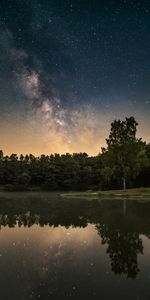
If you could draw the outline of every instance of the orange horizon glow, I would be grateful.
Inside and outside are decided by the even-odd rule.
[[[42,154],[48,155],[56,153],[64,154],[67,153],[74,153],[85,152],[89,155],[96,155],[101,152],[101,147],[105,147],[106,145],[105,139],[109,136],[109,126],[106,127],[106,121],[102,129],[100,129],[101,122],[96,119],[95,122],[95,126],[91,128],[90,125],[91,120],[80,121],[69,137],[63,132],[57,132],[54,127],[53,130],[49,130],[46,126],[40,124],[35,127],[31,127],[30,124],[25,125],[20,123],[8,123],[0,127],[0,148],[4,153],[5,155],[9,155],[12,153],[16,153],[17,155],[24,154],[32,154],[36,156],[40,156]],[[148,128],[142,131],[143,127],[139,125],[137,137],[142,137],[143,141],[149,142],[149,132]]]

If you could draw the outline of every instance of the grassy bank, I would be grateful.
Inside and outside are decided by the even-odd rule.
[[[116,190],[100,191],[94,192],[90,191],[82,192],[73,192],[61,194],[61,196],[69,198],[106,198],[111,198],[115,197],[119,198],[126,197],[136,198],[149,197],[150,199],[150,188],[138,188],[134,189],[126,189],[125,191],[121,190]]]
[[[150,199],[150,188],[138,188],[122,190],[115,190],[99,191],[95,191],[75,192],[67,192],[55,191],[57,192],[47,191],[42,190],[38,187],[32,187],[27,189],[29,190],[6,190],[4,186],[0,186],[0,195],[8,193],[13,194],[11,193],[12,191],[14,195],[16,193],[31,194],[35,195],[36,194],[56,194],[64,198],[73,198],[100,199],[105,198],[109,199],[118,198],[144,198]]]

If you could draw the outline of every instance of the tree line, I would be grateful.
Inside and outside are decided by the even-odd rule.
[[[134,118],[135,117],[128,117],[124,121],[116,120],[112,122],[109,136],[106,140],[106,148],[102,148],[102,151],[96,156],[90,156],[86,153],[60,154],[42,155],[36,158],[33,154],[25,155],[21,154],[18,158],[17,154],[5,155],[1,149],[0,153],[0,185],[4,187],[7,190],[22,190],[38,188],[45,190],[55,191],[66,190],[78,191],[87,190],[98,190],[117,189],[129,187],[146,187],[150,186],[150,144],[146,144],[142,139],[136,137],[137,126],[138,124]]]

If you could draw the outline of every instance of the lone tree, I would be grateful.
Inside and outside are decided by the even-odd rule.
[[[107,145],[107,149],[102,149],[107,155],[107,164],[109,161],[109,166],[116,172],[117,172],[122,179],[122,183],[124,191],[126,188],[126,184],[128,177],[133,178],[139,174],[141,166],[144,162],[145,158],[145,143],[140,139],[136,138],[136,133],[138,124],[134,118],[135,117],[130,117],[125,119],[125,121],[118,120],[114,120],[111,124],[111,128],[110,132],[109,137],[106,141]]]

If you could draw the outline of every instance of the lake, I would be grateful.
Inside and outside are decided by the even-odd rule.
[[[25,193],[0,193],[0,300],[21,300],[38,299],[47,300],[84,299],[88,300],[95,299],[133,299],[141,300],[150,299],[150,201],[142,200],[99,200],[95,199],[91,200],[81,199],[63,199],[59,195],[51,193]]]

